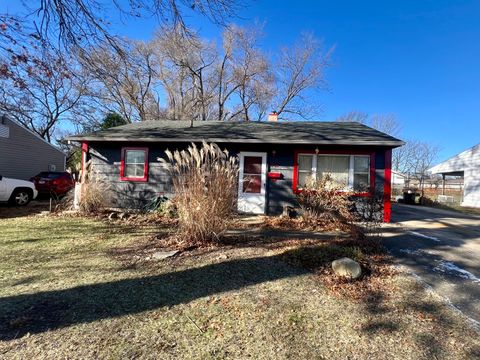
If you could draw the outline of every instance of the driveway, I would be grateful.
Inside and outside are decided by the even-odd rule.
[[[0,220],[3,219],[14,218],[28,216],[38,214],[45,211],[49,210],[49,199],[41,199],[39,200],[34,200],[26,206],[10,206],[5,203],[0,203]]]
[[[385,244],[395,258],[397,263],[404,266],[417,275],[438,294],[447,299],[468,317],[480,323],[480,217],[432,208],[399,204],[393,204],[392,209],[392,224],[385,227],[384,238]]]

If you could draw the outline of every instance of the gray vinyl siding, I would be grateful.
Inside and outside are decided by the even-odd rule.
[[[171,191],[169,174],[157,159],[165,156],[164,151],[167,147],[171,150],[186,148],[189,144],[176,143],[172,144],[152,143],[103,143],[90,143],[89,157],[93,164],[94,170],[100,178],[107,182],[110,189],[112,207],[145,209],[159,196],[171,196]],[[227,147],[231,155],[236,155],[242,151],[267,152],[267,172],[278,172],[283,175],[282,179],[275,180],[267,179],[267,189],[266,202],[267,213],[271,215],[277,215],[282,213],[284,206],[298,206],[293,189],[294,154],[296,149],[303,150],[315,150],[312,146],[299,147],[298,145],[246,144],[218,144],[222,149]],[[120,168],[122,147],[147,147],[149,151],[149,167],[148,182],[122,181],[120,177]],[[355,151],[375,151],[375,187],[377,196],[383,196],[384,180],[385,148],[351,147],[341,147],[320,147],[321,151],[348,149]]]
[[[120,170],[122,146],[107,144],[97,144],[89,149],[89,158],[92,162],[94,174],[101,180],[107,182],[108,186],[110,202],[113,207],[124,208],[144,209],[149,207],[156,198],[162,196],[170,196],[170,178],[167,171],[157,159],[165,156],[164,150],[160,147],[150,144],[149,148],[149,158],[148,181],[146,182],[121,180],[120,174]],[[128,144],[127,147],[143,147],[143,145],[136,145]]]
[[[2,136],[0,136],[0,175],[7,177],[26,180],[42,171],[48,171],[51,165],[55,166],[56,171],[65,171],[65,160],[66,156],[59,150],[41,139],[29,131],[5,117],[2,125]]]
[[[268,160],[270,172],[277,172],[282,174],[282,179],[268,180],[267,195],[267,213],[273,215],[277,215],[282,213],[285,206],[296,206],[297,204],[295,195],[293,192],[293,186],[294,152],[293,148],[276,150],[274,155],[270,152]]]

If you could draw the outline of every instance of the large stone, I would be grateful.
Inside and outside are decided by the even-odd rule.
[[[162,260],[167,258],[172,257],[179,253],[179,251],[178,250],[174,250],[172,251],[160,251],[153,253],[152,258],[158,260]]]
[[[360,265],[355,261],[347,257],[343,257],[345,258],[338,259],[332,262],[332,268],[335,274],[339,276],[348,277],[354,279],[356,279],[361,276],[362,271]]]

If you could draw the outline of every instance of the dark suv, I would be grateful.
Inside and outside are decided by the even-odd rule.
[[[57,196],[61,196],[65,194],[75,186],[75,182],[71,174],[67,172],[42,172],[37,175],[31,178],[30,181],[34,183],[36,188],[39,193],[44,194],[53,194]]]

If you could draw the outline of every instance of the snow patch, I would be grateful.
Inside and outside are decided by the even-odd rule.
[[[409,231],[410,234],[424,238],[432,240],[437,242],[441,242],[440,241],[438,238],[430,236],[425,235],[418,232],[413,231]]]
[[[468,271],[461,268],[450,262],[441,260],[437,266],[432,269],[435,271],[450,274],[452,274],[460,277],[464,279],[470,280],[476,283],[480,283],[480,278],[477,278],[475,275]]]

